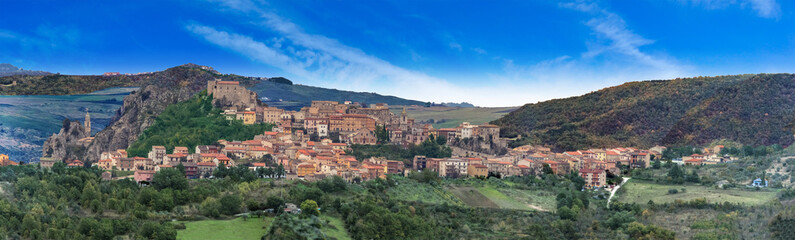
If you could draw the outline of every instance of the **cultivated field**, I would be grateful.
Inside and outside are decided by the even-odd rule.
[[[704,198],[710,203],[722,202],[740,203],[750,205],[761,205],[766,203],[775,198],[777,192],[764,190],[756,191],[752,189],[730,189],[726,190],[696,185],[674,185],[660,184],[632,179],[621,188],[626,188],[626,192],[619,195],[617,199],[622,202],[644,204],[651,200],[657,203],[673,202],[678,199],[685,201],[700,198]],[[669,189],[675,189],[679,192],[675,194],[668,194]],[[681,192],[684,187],[685,191]]]
[[[387,193],[394,199],[406,201],[420,201],[425,203],[438,204],[446,203],[452,205],[464,206],[464,202],[455,195],[447,191],[441,187],[433,186],[429,184],[417,183],[413,181],[402,181],[396,186],[389,189]]]
[[[177,231],[177,239],[214,239],[218,240],[231,239],[229,240],[259,239],[267,232],[274,218],[264,217],[262,218],[250,218],[245,221],[241,218],[237,218],[230,220],[212,220],[192,221],[184,222],[186,229]]]
[[[449,190],[451,192],[459,198],[468,206],[472,207],[493,208],[499,208],[499,206],[484,195],[475,187],[450,187]]]

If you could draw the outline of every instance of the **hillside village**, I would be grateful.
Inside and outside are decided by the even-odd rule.
[[[477,138],[502,146],[507,145],[507,140],[499,138],[500,128],[490,124],[475,125],[465,122],[454,128],[435,129],[429,124],[418,124],[404,110],[399,115],[392,112],[387,104],[371,104],[367,106],[352,102],[316,101],[298,111],[289,111],[261,104],[256,94],[234,81],[214,80],[207,83],[207,93],[213,95],[213,105],[223,109],[222,114],[230,121],[238,120],[245,124],[269,123],[273,129],[257,135],[252,139],[218,139],[216,145],[201,145],[191,149],[181,145],[168,150],[163,146],[153,146],[147,157],[130,157],[124,149],[102,153],[98,162],[90,164],[106,171],[118,170],[133,173],[132,177],[139,183],[148,183],[160,169],[183,166],[187,178],[210,178],[218,167],[231,168],[242,164],[254,172],[263,169],[278,169],[278,174],[290,179],[316,180],[336,175],[350,182],[358,182],[383,177],[387,174],[407,174],[411,171],[432,171],[449,178],[470,177],[541,175],[547,171],[561,176],[574,171],[586,180],[586,188],[608,187],[608,175],[619,176],[622,168],[648,168],[653,159],[660,159],[665,147],[659,146],[648,149],[625,147],[581,150],[557,153],[546,147],[527,145],[510,149],[506,154],[493,157],[454,156],[447,158],[434,158],[418,155],[408,162],[380,157],[373,157],[358,160],[347,153],[352,145],[396,144],[404,147],[424,142],[437,137],[454,140]],[[704,149],[704,155],[696,154],[673,160],[676,163],[690,165],[707,165],[729,160],[719,155],[721,145],[712,149]],[[57,160],[45,157],[40,162],[42,167],[51,167]],[[67,166],[81,167],[87,164],[79,160],[71,160]],[[87,113],[84,125],[90,126],[90,118]],[[83,141],[90,142],[94,138],[86,137]]]

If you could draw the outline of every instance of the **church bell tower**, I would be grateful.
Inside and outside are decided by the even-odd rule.
[[[86,133],[86,134],[89,138],[91,135],[91,128],[90,115],[88,111],[88,109],[86,109],[86,112],[84,124],[84,129]]]

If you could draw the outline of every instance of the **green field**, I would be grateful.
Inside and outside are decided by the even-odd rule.
[[[250,218],[246,221],[241,218],[237,218],[230,220],[212,220],[192,221],[184,222],[186,229],[177,231],[177,239],[233,239],[237,240],[252,239],[260,239],[268,230],[273,218],[264,217],[262,218]]]
[[[448,190],[462,200],[466,205],[471,207],[488,208],[499,208],[499,206],[484,195],[475,187],[450,187]]]
[[[625,184],[622,188],[626,188],[626,192],[617,196],[618,201],[630,203],[646,204],[650,199],[656,203],[668,203],[673,202],[678,199],[679,200],[687,201],[699,198],[704,198],[710,203],[722,202],[740,203],[750,205],[763,205],[776,197],[777,192],[764,190],[760,191],[740,189],[730,189],[726,190],[697,185],[675,185],[659,184],[645,181],[635,180],[633,179]],[[668,189],[677,189],[680,193],[674,194],[668,193]],[[683,194],[682,188],[687,189]]]
[[[547,211],[554,210],[557,204],[556,199],[556,195],[554,192],[539,190],[524,190],[512,188],[507,189],[500,189],[500,191],[509,197],[528,206],[533,209],[543,211]]]
[[[274,218],[270,217],[264,217],[262,218],[250,218],[246,221],[241,218],[237,218],[230,220],[213,220],[191,221],[177,222],[185,224],[186,229],[178,231],[177,239],[233,239],[237,240],[252,239],[259,239],[268,232],[271,224]],[[325,234],[330,238],[341,240],[351,239],[347,232],[341,219],[325,215],[320,217],[324,222],[328,222],[328,225],[324,225],[321,230]]]
[[[324,233],[330,238],[334,238],[338,240],[342,240],[351,239],[346,230],[343,221],[339,218],[327,216],[321,216],[322,221],[328,221],[330,226],[326,225],[320,230]]]
[[[531,210],[531,208],[526,204],[520,202],[515,199],[508,196],[496,188],[491,186],[486,186],[482,187],[478,187],[477,190],[483,195],[493,202],[501,208],[505,209],[526,210]]]
[[[406,108],[409,117],[413,118],[417,121],[427,121],[432,119],[437,123],[431,124],[436,128],[448,128],[457,126],[463,122],[469,122],[473,124],[481,124],[485,122],[489,122],[495,120],[518,108],[515,107],[481,108],[438,107],[421,107],[411,106]],[[398,115],[402,110],[402,106],[393,106],[389,109]]]
[[[440,187],[436,187],[428,184],[417,183],[413,181],[400,181],[399,184],[394,187],[389,189],[387,192],[390,196],[398,200],[407,201],[421,201],[425,203],[438,204],[446,203],[452,205],[456,205],[463,206],[464,202],[453,194]]]

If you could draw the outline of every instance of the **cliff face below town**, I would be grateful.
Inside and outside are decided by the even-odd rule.
[[[580,96],[525,105],[492,123],[501,126],[501,135],[508,137],[520,135],[525,139],[517,144],[528,143],[543,144],[565,150],[594,147],[634,146],[639,147],[649,147],[657,144],[670,145],[703,145],[719,139],[726,139],[753,146],[778,144],[786,146],[793,143],[793,118],[795,114],[795,74],[747,74],[740,75],[632,82],[604,89]]]
[[[51,157],[59,160],[76,159],[76,157],[82,156],[85,152],[87,144],[81,144],[78,140],[88,137],[84,127],[79,121],[71,121],[65,118],[63,126],[59,133],[53,135],[45,141],[42,151],[44,157]]]

